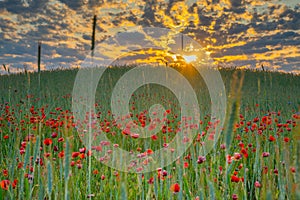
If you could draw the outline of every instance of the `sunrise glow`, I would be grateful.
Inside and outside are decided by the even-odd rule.
[[[184,60],[188,63],[189,63],[193,62],[197,60],[197,56],[195,55],[183,55]]]

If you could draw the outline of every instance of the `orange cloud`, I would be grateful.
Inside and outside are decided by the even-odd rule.
[[[221,62],[226,62],[241,61],[245,61],[246,59],[246,61],[250,58],[246,55],[230,55],[228,56],[224,56],[219,58],[215,58],[216,61]]]
[[[299,47],[293,46],[284,46],[283,49],[277,50],[273,50],[268,52],[262,53],[255,53],[251,56],[256,60],[274,60],[280,58],[287,58],[300,57],[300,51]]]

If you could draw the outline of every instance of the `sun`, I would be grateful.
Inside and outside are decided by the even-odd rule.
[[[151,64],[169,66],[188,66],[199,59],[198,55],[194,54],[176,54],[172,52],[169,52],[163,51],[159,49],[145,49],[141,50],[137,50],[123,55],[119,58],[112,64],[118,66],[134,64]]]
[[[193,62],[197,60],[197,56],[195,55],[183,55],[182,57],[184,58],[185,62],[189,63]]]

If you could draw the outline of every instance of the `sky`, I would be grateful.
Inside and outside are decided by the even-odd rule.
[[[38,42],[42,41],[42,69],[54,69],[60,67],[79,67],[89,53],[91,48],[92,22],[93,16],[97,14],[96,39],[96,45],[121,32],[136,26],[166,28],[183,33],[198,42],[201,46],[214,61],[216,65],[228,67],[253,68],[260,68],[262,64],[266,69],[287,72],[300,73],[300,4],[298,0],[212,0],[184,1],[172,0],[168,1],[162,0],[144,0],[140,1],[126,0],[82,0],[78,1],[64,0],[0,0],[0,65],[5,64],[13,72],[25,70],[36,70]],[[0,73],[5,71],[1,66]]]

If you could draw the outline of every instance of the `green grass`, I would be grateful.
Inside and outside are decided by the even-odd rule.
[[[299,136],[300,132],[298,115],[300,103],[300,76],[273,72],[241,71],[230,69],[220,69],[228,97],[227,114],[224,130],[215,148],[206,155],[206,159],[202,164],[197,164],[198,157],[202,155],[201,141],[195,140],[183,156],[169,166],[162,166],[167,173],[165,177],[157,171],[141,174],[120,172],[101,163],[94,157],[84,153],[84,157],[72,158],[72,154],[84,146],[72,120],[71,106],[74,81],[78,70],[43,71],[40,75],[40,87],[38,73],[16,74],[0,76],[0,139],[1,145],[0,164],[0,180],[10,180],[9,187],[0,190],[0,199],[84,199],[88,197],[96,199],[231,199],[234,194],[240,199],[299,199]],[[166,88],[156,85],[146,85],[138,89],[130,99],[130,106],[134,118],[140,125],[139,117],[141,112],[145,112],[146,122],[149,118],[148,109],[154,104],[160,103],[172,112],[167,116],[169,131],[157,133],[157,140],[145,139],[135,139],[122,135],[117,126],[113,125],[113,117],[110,113],[110,95],[117,81],[130,67],[108,68],[99,83],[96,94],[96,109],[98,116],[97,121],[112,143],[118,143],[122,149],[143,152],[150,148],[154,151],[162,147],[163,143],[169,142],[174,138],[180,117],[179,103],[173,93]],[[201,114],[198,133],[206,132],[210,119],[210,101],[208,91],[201,77],[193,69],[177,68],[190,82],[197,94]],[[175,183],[179,184],[180,190],[175,193],[169,189]],[[234,172],[239,179],[238,183],[231,181]],[[52,138],[52,144],[48,145],[44,143],[45,138]],[[235,153],[241,153],[241,159],[234,158]],[[271,153],[268,157],[262,157],[263,152]],[[257,180],[262,187],[254,187]],[[269,141],[270,136],[274,136],[277,140]],[[58,136],[54,138],[51,137],[54,131]],[[19,181],[16,185],[12,184],[15,179]],[[250,130],[254,123],[258,127]],[[220,148],[226,143],[226,149]],[[233,157],[229,163],[228,156]],[[248,156],[243,155],[245,150]],[[8,169],[8,174],[3,172]],[[259,121],[255,122],[256,117]]]

